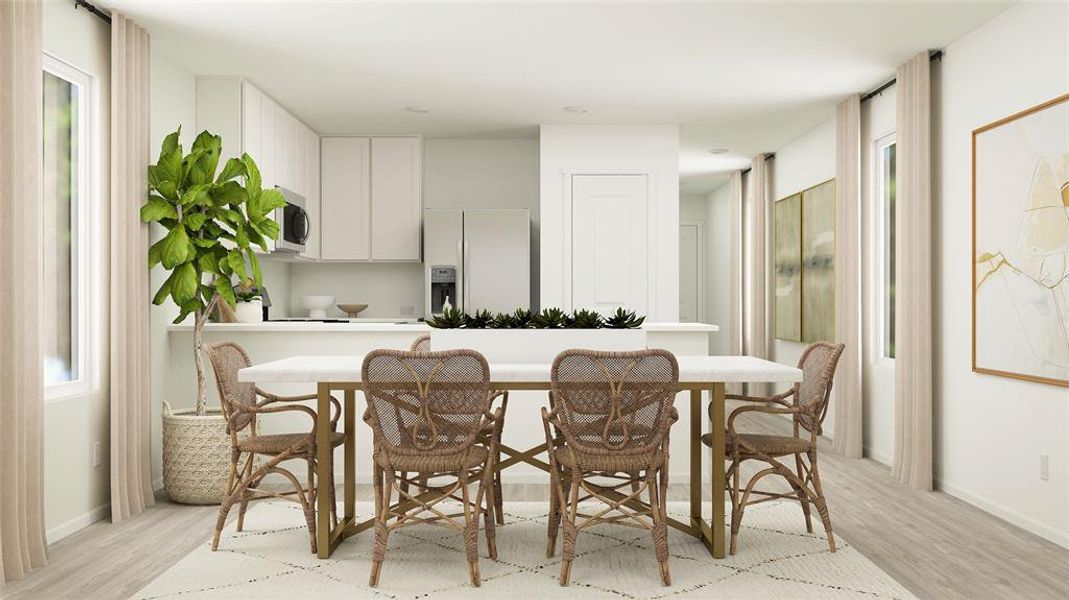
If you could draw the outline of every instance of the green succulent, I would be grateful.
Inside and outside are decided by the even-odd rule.
[[[464,316],[459,309],[454,308],[444,309],[442,314],[431,319],[427,323],[430,327],[441,329],[454,329],[462,327],[464,323]]]
[[[477,310],[474,314],[464,314],[462,319],[463,321],[463,327],[471,329],[484,329],[490,327],[494,317],[487,309]]]
[[[553,329],[565,328],[568,323],[568,316],[560,308],[547,308],[532,317],[531,325],[536,328]]]
[[[608,317],[604,319],[604,327],[609,328],[624,329],[637,328],[641,326],[644,321],[645,317],[639,317],[632,311],[627,311],[621,307]]]
[[[603,327],[603,318],[595,311],[585,309],[581,309],[573,312],[569,320],[568,326],[572,328],[585,329],[595,329]]]
[[[516,322],[517,322],[512,313],[497,313],[491,321],[489,327],[495,329],[510,329],[517,328]]]
[[[533,315],[529,309],[517,308],[511,315],[514,328],[528,328],[532,326]]]

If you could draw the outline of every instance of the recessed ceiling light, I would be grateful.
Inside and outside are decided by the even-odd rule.
[[[589,111],[583,107],[577,106],[566,106],[562,108],[566,112],[577,114],[585,114]]]
[[[707,153],[714,155],[718,155],[727,154],[730,150],[726,148],[709,148]]]
[[[410,105],[403,108],[405,111],[413,113],[424,114],[431,112],[429,108],[424,106],[414,105]]]

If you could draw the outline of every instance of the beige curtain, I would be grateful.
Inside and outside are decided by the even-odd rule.
[[[772,346],[770,324],[771,320],[769,296],[771,289],[771,271],[769,265],[769,228],[771,221],[771,204],[768,197],[769,185],[769,172],[766,154],[759,154],[753,158],[749,179],[749,196],[746,210],[749,226],[746,231],[747,267],[750,277],[750,292],[744,311],[746,323],[743,349],[745,354],[761,358],[770,358]],[[754,395],[768,395],[771,391],[770,385],[763,383],[750,383],[745,386],[747,393]]]
[[[116,522],[138,514],[154,503],[151,476],[149,365],[149,297],[147,259],[148,227],[140,222],[139,211],[147,196],[147,167],[149,160],[149,39],[146,31],[120,14],[113,12],[111,43],[111,282],[110,341],[111,481],[112,519]]]
[[[729,345],[729,351],[731,355],[741,355],[743,351],[743,235],[744,228],[743,207],[743,192],[742,171],[736,171],[731,174],[730,186],[730,216],[731,222],[730,245],[730,321],[728,325]]]
[[[860,178],[861,157],[860,146],[860,96],[854,95],[841,102],[837,107],[836,182],[836,196],[837,214],[835,242],[835,329],[837,341],[846,345],[839,363],[834,387],[836,414],[833,450],[848,457],[859,459],[862,455],[863,420],[861,293],[861,241]]]
[[[0,283],[0,462],[0,584],[21,578],[47,562],[43,502],[43,377],[41,335],[41,259],[42,101],[42,11],[38,0],[0,1]]]
[[[921,52],[897,69],[897,160],[895,309],[896,313],[895,424],[896,430],[892,476],[916,489],[931,490],[933,476],[932,413],[931,228],[930,167],[930,78],[928,52]]]

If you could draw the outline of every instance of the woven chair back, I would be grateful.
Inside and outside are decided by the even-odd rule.
[[[222,411],[226,419],[228,433],[237,433],[252,423],[255,414],[241,409],[256,404],[256,393],[254,383],[238,382],[238,370],[252,365],[251,361],[245,350],[239,345],[233,342],[220,342],[206,345],[205,349],[212,365],[216,380]]]
[[[812,433],[820,435],[823,421],[827,413],[836,367],[845,345],[823,341],[811,343],[805,350],[799,360],[798,366],[803,372],[803,381],[795,385],[795,401],[802,410],[795,416],[799,426]]]
[[[474,350],[455,350],[440,352],[409,352],[390,350],[375,350],[366,355],[362,370],[362,379],[368,403],[367,419],[374,432],[376,447],[388,453],[411,456],[426,455],[447,455],[466,451],[473,446],[485,415],[490,407],[489,370],[486,359]]]
[[[431,351],[431,343],[430,345],[431,337],[428,335],[420,335],[411,345],[410,350],[414,352],[427,352]]]
[[[606,455],[612,453],[639,453],[655,450],[670,425],[670,410],[678,389],[679,370],[675,357],[668,351],[652,349],[633,352],[609,352],[585,350],[566,350],[557,356],[552,366],[551,384],[563,434],[567,442],[578,452],[595,455]]]

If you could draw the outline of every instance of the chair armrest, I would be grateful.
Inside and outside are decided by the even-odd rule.
[[[800,408],[792,406],[782,407],[766,406],[744,406],[733,410],[728,418],[727,425],[728,431],[733,434],[737,433],[734,427],[734,422],[737,417],[742,414],[751,412],[769,414],[791,415],[800,413]]]
[[[256,406],[263,407],[278,402],[283,402],[287,403],[314,400],[318,399],[318,394],[314,393],[294,396],[282,396],[270,393],[256,386],[255,393],[265,399]],[[331,431],[335,431],[338,422],[341,415],[342,408],[339,400],[332,395],[330,397],[332,417],[330,422],[331,424]]]
[[[784,400],[794,394],[793,387],[792,389],[776,395],[764,397],[732,394],[725,395],[725,399],[753,402],[787,404]]]
[[[298,412],[303,413],[309,416],[312,422],[312,428],[310,433],[314,436],[317,432],[318,424],[317,413],[309,407],[297,404],[281,406],[268,406],[258,405],[246,406],[238,410],[258,415],[265,414],[275,414],[287,412]]]
[[[548,411],[544,406],[541,409],[542,422],[549,454],[551,459],[553,458],[552,454],[556,444],[552,432],[552,428],[558,426],[557,415],[556,410]]]

